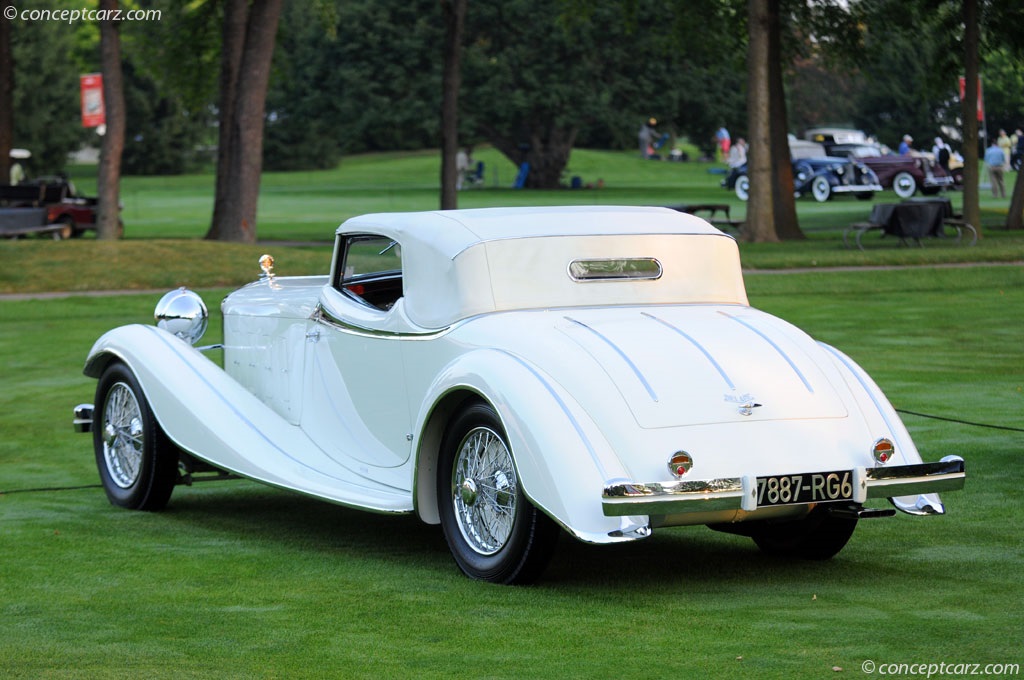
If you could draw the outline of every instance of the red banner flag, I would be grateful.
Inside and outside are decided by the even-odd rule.
[[[105,112],[101,74],[88,74],[80,76],[81,112],[82,126],[88,128],[97,127],[105,124]]]
[[[982,86],[982,81],[979,75],[977,94],[977,120],[980,122],[984,120],[984,110]],[[959,79],[959,95],[962,102],[965,97],[965,91],[966,87],[965,82],[965,77],[961,76]]]

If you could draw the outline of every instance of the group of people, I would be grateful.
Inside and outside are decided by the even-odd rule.
[[[735,168],[747,163],[747,145],[744,139],[740,138],[733,141],[726,127],[722,124],[714,134],[716,153],[718,160],[726,162],[730,168]],[[668,133],[657,133],[657,119],[652,117],[642,124],[638,133],[638,144],[641,157],[647,159],[662,159],[659,150],[671,138]],[[678,160],[673,155],[673,160]]]
[[[1006,197],[1004,174],[1011,169],[1012,158],[1016,155],[1024,155],[1024,134],[1018,127],[1012,136],[1007,135],[1006,130],[1000,129],[997,137],[991,140],[989,147],[985,150],[984,161],[987,169],[993,196],[997,198],[1002,198]]]

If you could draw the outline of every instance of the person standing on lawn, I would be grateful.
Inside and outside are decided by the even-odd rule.
[[[1004,153],[997,140],[993,140],[984,155],[984,161],[987,168],[992,190],[993,196],[997,198],[1005,198],[1004,171],[1006,160]]]

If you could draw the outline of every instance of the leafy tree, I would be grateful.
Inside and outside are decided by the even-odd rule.
[[[200,155],[196,148],[202,140],[208,120],[201,110],[197,115],[187,110],[173,92],[161,87],[157,81],[139,72],[135,61],[125,61],[123,65],[126,107],[126,139],[123,159],[123,174],[146,175],[174,175],[196,170]]]
[[[219,26],[223,3],[219,0],[151,0],[148,7],[161,11],[161,21],[133,22],[123,33],[123,58],[127,115],[127,129],[123,169],[126,174],[177,174],[195,169],[204,157],[203,147],[213,146],[215,140],[210,131],[213,120],[212,106],[216,95],[216,67],[220,44]]]
[[[11,107],[7,114],[13,114],[13,135],[10,146],[28,148],[33,154],[26,167],[31,175],[38,175],[55,173],[64,170],[68,153],[77,149],[83,139],[96,137],[81,128],[78,77],[81,71],[74,42],[79,32],[59,22],[37,21],[17,21],[12,27],[10,44],[14,85]],[[52,8],[52,3],[18,2],[17,9]],[[5,151],[1,162],[6,163],[7,155]],[[95,44],[90,44],[94,59]],[[3,182],[7,182],[5,166]]]
[[[5,15],[0,17],[0,172],[4,173],[0,179],[0,183],[7,183],[7,178],[9,153],[13,145],[14,135],[14,84],[13,55],[11,47],[11,22]],[[11,4],[5,1],[0,4],[6,10]]]
[[[345,124],[340,113],[339,102],[345,93],[338,91],[338,80],[334,72],[338,65],[332,61],[338,46],[338,17],[334,6],[313,1],[287,3],[283,8],[267,101],[267,118],[265,134],[264,159],[267,168],[273,170],[319,169],[334,167],[340,160]]]
[[[284,9],[268,99],[265,155],[268,168],[283,169],[333,167],[343,153],[437,147],[440,131],[442,17],[438,0],[377,0],[361,3],[346,3],[334,0],[292,0]]]
[[[372,151],[437,147],[440,136],[441,72],[441,48],[444,34],[440,3],[436,0],[379,0],[366,3],[341,3],[338,7],[338,39],[331,55],[337,86],[332,92],[338,99],[339,122],[345,127],[341,143],[344,152]]]
[[[587,128],[590,135],[621,140],[628,135],[633,141],[641,121],[652,115],[669,122],[678,115],[682,124],[690,125],[700,111],[682,111],[683,91],[700,77],[692,67],[700,41],[685,42],[679,24],[702,15],[706,24],[717,16],[722,3],[702,0],[680,4],[666,0],[644,3],[573,2],[555,3],[532,0],[510,0],[503,2],[474,3],[467,15],[467,47],[465,63],[465,129],[489,141],[515,164],[530,163],[526,186],[537,188],[556,188],[581,129]],[[703,133],[709,137],[714,129],[711,122]]]

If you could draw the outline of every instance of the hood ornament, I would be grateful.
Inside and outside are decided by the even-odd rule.
[[[755,398],[750,393],[746,393],[740,396],[725,394],[725,401],[737,404],[739,415],[748,416],[752,415],[754,408],[762,407],[762,404],[756,402]]]

